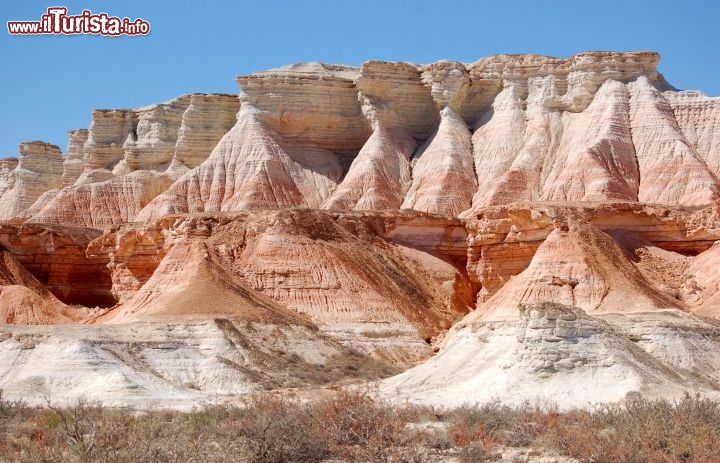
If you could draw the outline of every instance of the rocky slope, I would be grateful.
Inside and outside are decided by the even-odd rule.
[[[410,365],[431,355],[431,343],[474,306],[472,288],[463,266],[467,235],[461,223],[423,214],[361,214],[300,210],[255,212],[239,215],[207,215],[200,217],[168,216],[147,226],[132,225],[107,234],[90,243],[87,253],[96,259],[109,261],[113,292],[121,304],[102,319],[114,322],[162,317],[166,319],[184,317],[230,316],[238,311],[250,319],[287,316],[287,312],[303,316],[348,346],[400,365]]]
[[[86,317],[87,313],[80,310],[74,311],[61,302],[41,283],[26,269],[22,266],[12,254],[7,251],[0,251],[0,323],[7,324],[38,325],[45,325],[71,323]]]
[[[596,402],[619,401],[635,392],[650,397],[678,397],[689,390],[720,397],[718,352],[720,336],[718,321],[702,317],[717,316],[717,276],[711,264],[716,257],[720,226],[717,206],[689,211],[630,203],[604,203],[584,206],[561,204],[519,204],[484,209],[467,222],[469,238],[468,265],[469,277],[482,286],[478,294],[477,309],[453,326],[440,353],[429,361],[381,383],[380,392],[397,399],[444,405],[491,401],[497,398],[520,404],[525,400],[552,402],[564,407],[585,406]]]
[[[553,303],[543,302],[522,307],[514,320],[492,321],[459,326],[452,331],[445,346],[438,355],[418,366],[381,382],[378,392],[391,399],[444,406],[457,406],[469,403],[485,403],[500,399],[506,403],[520,405],[526,401],[557,406],[561,409],[592,406],[599,403],[618,402],[635,395],[651,398],[680,398],[686,392],[697,392],[718,399],[719,363],[716,353],[720,345],[720,332],[718,326],[677,311],[668,310],[658,313],[638,313],[632,316],[610,315],[590,316],[580,309]]]
[[[284,388],[315,387],[325,384],[386,376],[398,371],[392,367],[347,348],[305,324],[271,324],[241,319],[212,318],[202,321],[141,322],[104,325],[65,325],[61,327],[0,326],[0,384],[4,397],[38,405],[72,403],[80,398],[134,408],[173,408],[190,409],[207,404],[215,404],[224,397],[250,392]]]
[[[26,243],[50,235],[58,245],[66,235],[64,249],[85,249],[86,263],[63,268],[107,270],[104,279],[89,281],[86,290],[110,296],[116,305],[73,314],[96,325],[118,325],[112,336],[124,336],[124,326],[157,326],[180,323],[195,330],[209,319],[227,319],[239,324],[306,327],[366,358],[404,368],[426,361],[400,375],[381,382],[379,391],[392,397],[441,404],[491,400],[498,396],[511,400],[559,400],[563,406],[579,406],[599,400],[615,401],[636,392],[654,396],[675,396],[687,391],[714,393],[717,389],[718,324],[692,315],[716,316],[717,276],[711,271],[720,235],[720,212],[716,206],[692,210],[628,203],[565,204],[551,203],[521,203],[484,209],[465,221],[415,212],[335,212],[300,209],[170,216],[145,224],[128,224],[101,234],[31,225],[14,226],[2,245],[21,232]],[[218,394],[214,382],[192,394],[181,387],[178,393],[182,403]],[[141,384],[150,396],[168,386]],[[135,401],[123,386],[115,397]],[[28,263],[30,269],[40,276],[45,267]],[[53,344],[67,337],[52,332]],[[24,279],[15,287],[33,286]],[[43,259],[52,263],[52,249]],[[45,323],[68,322],[58,317]],[[54,291],[65,298],[60,284]],[[59,266],[50,267],[64,277]],[[433,349],[441,352],[428,360]],[[563,390],[562,401],[554,394]]]
[[[519,201],[551,200],[568,201],[637,200],[668,205],[708,205],[719,198],[715,130],[694,128],[714,124],[720,101],[697,93],[676,92],[657,71],[658,55],[651,52],[622,53],[592,52],[562,60],[536,55],[499,55],[468,64],[444,61],[425,66],[371,61],[358,69],[309,63],[240,77],[242,108],[236,125],[204,165],[180,180],[146,207],[139,217],[144,220],[170,213],[299,206],[345,209],[383,210],[403,207],[453,216],[467,215],[482,207]],[[324,111],[325,119],[318,119],[314,111]],[[312,113],[302,102],[312,101]]]
[[[239,104],[236,96],[221,94],[194,94],[182,96],[168,102],[131,110],[94,110],[90,128],[70,131],[67,155],[60,168],[60,182],[38,186],[46,194],[18,204],[13,212],[4,213],[7,217],[16,216],[29,218],[31,222],[60,224],[101,229],[109,226],[134,220],[142,208],[158,195],[168,189],[177,178],[205,160],[220,138],[232,127]]]
[[[62,180],[63,159],[60,147],[39,141],[21,143],[19,149],[20,154],[16,164],[12,170],[8,169],[14,161],[5,161],[4,169],[4,185],[0,187],[4,190],[0,200],[0,219],[6,220],[22,216],[24,211],[28,208],[46,192],[61,186]]]
[[[674,397],[687,390],[716,395],[720,391],[719,334],[720,275],[715,269],[720,258],[720,99],[672,88],[657,70],[659,56],[652,52],[586,52],[564,59],[535,55],[496,55],[471,63],[441,61],[427,65],[370,60],[359,67],[304,63],[238,77],[241,95],[193,94],[144,108],[95,110],[90,128],[70,131],[66,158],[56,146],[38,142],[21,143],[19,158],[0,161],[0,313],[7,324],[87,324],[69,329],[6,327],[0,337],[0,387],[12,394],[88,394],[128,402],[166,399],[173,406],[215,396],[275,387],[319,385],[343,380],[374,379],[408,369],[378,384],[380,394],[443,405],[494,399],[557,401],[563,406],[584,406],[595,401],[618,401],[635,393]],[[59,365],[40,375],[34,372],[44,357]]]
[[[163,214],[294,207],[372,210],[407,208],[450,216],[468,216],[481,207],[524,201],[593,201],[618,200],[689,206],[712,204],[720,195],[717,124],[720,112],[720,99],[672,88],[657,71],[659,55],[653,52],[589,52],[562,59],[538,55],[496,55],[471,63],[441,61],[427,65],[369,60],[359,68],[315,63],[304,63],[238,77],[241,95],[188,94],[167,102],[138,109],[96,109],[89,130],[72,130],[60,183],[53,177],[33,185],[32,191],[3,212],[2,217],[103,229],[114,224],[160,218]],[[10,198],[25,194],[19,184]],[[25,169],[19,168],[13,176],[19,178]]]

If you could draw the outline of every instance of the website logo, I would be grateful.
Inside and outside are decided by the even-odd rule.
[[[88,10],[84,10],[78,15],[68,15],[67,7],[49,7],[46,14],[42,15],[39,21],[7,21],[8,32],[12,35],[65,35],[88,34],[110,36],[120,36],[125,35],[132,36],[149,34],[151,28],[149,23],[141,18],[133,19],[110,16],[106,13],[95,14]]]

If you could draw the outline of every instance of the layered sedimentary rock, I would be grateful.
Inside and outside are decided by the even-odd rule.
[[[243,105],[237,125],[216,149],[211,159],[181,179],[142,213],[141,218],[158,218],[165,213],[238,210],[295,206],[371,210],[410,208],[452,216],[467,215],[485,206],[535,200],[572,201],[636,200],[671,205],[707,205],[718,199],[716,123],[717,100],[696,93],[675,91],[656,70],[659,54],[652,52],[587,52],[565,59],[536,55],[498,55],[470,63],[442,61],[425,66],[403,63],[368,61],[360,69],[310,63],[239,77]]]
[[[426,66],[399,62],[370,61],[357,68],[316,63],[305,63],[238,77],[242,95],[194,94],[139,109],[95,110],[89,131],[71,131],[63,178],[64,191],[47,193],[30,211],[38,220],[97,227],[133,220],[155,219],[169,213],[296,207],[374,210],[409,208],[451,216],[468,216],[485,206],[523,201],[639,201],[671,205],[707,205],[720,198],[718,143],[718,99],[691,92],[674,90],[657,71],[659,55],[653,52],[586,52],[564,59],[535,55],[495,55],[470,64],[443,60]],[[31,206],[25,203],[3,213],[10,219]],[[144,175],[118,180],[136,171],[161,173],[165,179]],[[33,200],[55,185],[37,185]],[[93,189],[91,201],[87,189],[74,187],[111,182]]]
[[[481,286],[475,311],[453,326],[436,358],[381,383],[380,392],[391,398],[443,405],[496,400],[519,403],[526,400],[549,401],[562,407],[586,406],[596,402],[621,401],[638,392],[647,397],[677,397],[689,391],[717,396],[720,338],[716,322],[707,322],[691,314],[716,316],[718,275],[713,269],[720,230],[720,217],[716,206],[691,211],[630,203],[600,203],[586,205],[536,204],[485,208],[467,223],[469,238],[468,261],[469,276]]]
[[[186,161],[193,167],[206,158],[209,152],[220,137],[232,126],[239,104],[236,96],[220,94],[191,94],[181,96],[169,101],[136,109],[100,109],[93,112],[92,121],[82,150],[86,169],[103,169],[119,174],[137,170],[165,171],[179,152],[178,161]]]
[[[169,233],[168,227],[162,222],[158,223],[144,225],[138,224],[115,228],[89,242],[86,249],[86,255],[106,263],[106,267],[110,272],[110,292],[116,302],[123,303],[133,296],[148,280],[152,276],[173,242],[166,242],[166,238]]]
[[[104,307],[113,305],[115,301],[111,293],[111,281],[107,258],[103,256],[99,257],[86,257],[86,250],[91,240],[97,238],[101,233],[90,229],[80,229],[62,226],[24,224],[20,225],[0,225],[0,247],[9,252],[39,281],[49,289],[55,296],[66,304],[80,304],[93,308],[97,306]]]
[[[470,82],[469,74],[461,63],[445,61],[428,66],[422,73],[423,82],[430,87],[432,97],[440,112],[440,123],[436,130],[414,156],[412,172],[413,182],[403,201],[402,207],[450,216],[455,216],[470,207],[473,193],[478,188],[473,164],[471,134],[465,122],[458,113],[462,102],[465,98]]]
[[[412,177],[410,159],[418,143],[416,138],[426,138],[436,122],[437,117],[430,94],[422,83],[420,70],[411,64],[371,61],[364,64],[356,81],[358,97],[362,103],[363,112],[374,131],[354,160],[347,174],[331,197],[325,203],[323,207],[333,209],[359,209],[382,210],[399,208],[410,185]]]
[[[720,236],[720,217],[716,207],[709,207],[689,213],[676,209],[632,203],[599,203],[588,206],[534,203],[486,208],[467,221],[469,249],[467,265],[469,276],[481,286],[477,301],[483,302],[511,283],[519,288],[518,298],[527,297],[537,288],[547,285],[571,293],[579,283],[603,285],[602,278],[589,268],[600,264],[599,270],[610,278],[622,275],[622,284],[637,281],[634,264],[642,264],[642,256],[635,255],[635,249],[657,248],[673,255],[696,255],[710,248]],[[588,311],[594,311],[598,306],[585,299],[582,304],[577,300],[571,302]],[[520,283],[515,277],[527,270],[529,280]],[[649,274],[646,279],[656,283],[661,277]],[[581,268],[584,275],[581,280],[573,273]],[[609,292],[598,287],[594,289],[605,297]],[[643,290],[636,295],[640,301],[647,292]],[[640,266],[640,271],[647,271],[646,266]],[[538,267],[530,269],[534,261]],[[629,255],[620,255],[619,250]]]
[[[526,269],[514,277],[477,309],[476,317],[483,319],[503,319],[516,317],[519,304],[529,304],[547,301],[552,301],[581,308],[589,313],[613,311],[618,312],[648,311],[654,309],[677,307],[677,302],[662,292],[649,281],[632,264],[618,244],[608,235],[592,226],[584,226],[580,224],[572,224],[568,227],[554,228],[537,249]]]
[[[169,213],[229,210],[269,207],[289,207],[310,204],[316,207],[342,173],[340,165],[332,152],[320,149],[298,152],[294,156],[275,141],[264,123],[254,114],[247,114],[244,108],[240,113],[238,124],[220,141],[207,161],[182,177],[164,194],[151,203],[137,219],[142,220],[161,216]]]
[[[720,185],[717,178],[718,172],[712,172],[698,154],[687,142],[674,116],[671,106],[658,90],[643,76],[630,85],[631,95],[631,125],[640,175],[640,187],[638,199],[644,202],[667,204],[698,205],[708,204],[720,198]]]
[[[2,250],[0,254],[0,323],[9,324],[35,325],[40,324],[47,325],[69,323],[83,318],[86,314],[82,309],[74,311],[61,302],[25,268],[18,261],[10,252]]]
[[[707,97],[700,92],[694,91],[680,91],[678,92],[664,92],[663,95],[669,103],[675,118],[687,142],[704,161],[710,170],[717,175],[720,170],[720,97]]]
[[[7,189],[12,186],[13,181],[12,180],[13,176],[12,174],[13,170],[17,167],[18,163],[18,158],[4,158],[0,160],[0,198],[4,194]]]
[[[150,170],[139,170],[108,180],[75,185],[59,190],[44,204],[38,204],[40,210],[34,211],[29,222],[61,224],[79,227],[102,229],[118,224],[134,221],[139,212],[155,197],[166,190],[173,182],[167,175]]]
[[[198,321],[141,322],[103,325],[65,325],[58,327],[0,326],[0,383],[5,397],[39,405],[48,404],[69,405],[83,399],[144,409],[156,407],[190,409],[208,403],[216,403],[225,396],[283,388],[314,387],[340,382],[388,376],[398,370],[352,350],[321,334],[311,325],[288,323],[277,324],[238,319],[217,318]]]
[[[237,123],[215,148],[207,161],[182,177],[164,194],[151,203],[141,215],[140,219],[157,218],[168,213],[208,211],[231,211],[266,207],[277,208],[297,206],[318,207],[330,194],[342,177],[345,165],[356,155],[369,135],[369,127],[361,112],[353,79],[357,71],[353,68],[310,63],[237,78],[243,89],[241,96],[242,106]]]
[[[88,136],[83,146],[83,158],[86,169],[104,169],[110,171],[124,158],[123,145],[133,127],[133,115],[131,110],[121,109],[98,109],[93,111],[91,124],[88,130]]]
[[[441,61],[427,65],[372,60],[359,67],[304,63],[238,77],[241,95],[193,94],[138,109],[96,110],[89,130],[72,130],[64,164],[58,148],[37,142],[22,145],[20,161],[0,163],[0,254],[0,313],[8,323],[53,323],[82,320],[126,344],[122,350],[92,339],[88,330],[38,332],[39,351],[21,354],[28,371],[0,363],[0,385],[21,394],[29,383],[44,391],[72,394],[93,391],[129,399],[175,395],[191,400],[210,394],[249,392],[271,382],[272,387],[299,385],[308,370],[339,380],[336,353],[373,368],[367,377],[418,364],[440,348],[438,356],[380,385],[380,393],[444,405],[460,401],[559,399],[562,406],[621,400],[631,394],[674,397],[685,390],[714,394],[720,381],[720,337],[716,322],[719,300],[720,180],[720,99],[673,89],[657,71],[657,52],[587,52],[565,59],[536,55],[496,55],[471,63]],[[67,366],[77,357],[83,384],[69,380],[60,370],[37,376],[34,362],[46,355]],[[9,356],[25,349],[23,329],[10,330],[0,346]],[[87,373],[93,365],[107,374],[95,383]],[[263,374],[263,365],[290,371]]]
[[[170,320],[187,318],[206,319],[212,317],[225,317],[274,324],[311,324],[295,313],[288,311],[253,289],[222,265],[214,250],[199,242],[182,242],[172,247],[148,281],[123,305],[121,310],[114,312],[109,318],[114,322],[125,322],[129,320],[156,318]]]
[[[590,201],[607,199],[624,200],[637,200],[640,175],[636,161],[629,115],[629,92],[621,82],[609,80],[603,84],[586,110],[577,114],[570,113],[565,115],[564,134],[558,147],[553,164],[559,164],[560,169],[551,164],[546,181],[548,185],[544,195],[547,200],[560,201],[573,200]]]
[[[182,123],[178,131],[174,154],[174,160],[191,169],[202,163],[225,133],[234,125],[239,107],[239,102],[236,95],[217,94],[191,94],[190,103],[183,113]]]
[[[253,287],[324,324],[355,322],[366,323],[412,324],[416,326],[421,337],[430,337],[440,332],[456,314],[466,312],[471,302],[455,295],[455,291],[463,292],[463,277],[455,268],[441,259],[430,255],[422,258],[383,239],[384,226],[380,220],[375,224],[372,216],[366,218],[349,216],[330,221],[330,215],[298,211],[269,217],[259,233],[250,237],[246,231],[241,254],[234,258],[233,265]],[[215,237],[218,246],[245,226]],[[362,300],[358,300],[356,294],[362,294]],[[433,289],[431,282],[439,285]]]
[[[393,400],[448,406],[497,401],[518,405],[529,402],[556,406],[560,408],[587,407],[606,402],[620,402],[640,393],[645,398],[678,398],[691,391],[718,398],[717,388],[719,362],[715,353],[720,345],[720,333],[715,326],[678,311],[630,316],[608,315],[603,318],[591,317],[580,309],[553,303],[540,303],[519,307],[515,320],[493,321],[463,325],[453,329],[444,348],[427,362],[380,383],[379,393]]]
[[[131,126],[122,146],[124,167],[132,171],[139,170],[163,170],[168,167],[173,158],[183,115],[190,103],[191,95],[184,95],[168,102],[138,109],[133,111]]]
[[[133,221],[139,212],[155,197],[166,190],[179,177],[206,159],[220,138],[233,126],[239,103],[237,96],[221,94],[192,94],[182,96],[168,102],[131,110],[95,110],[90,128],[70,131],[68,149],[62,176],[62,189],[46,192],[25,215],[31,217],[32,222],[53,223],[101,229],[111,225]]]
[[[87,189],[48,194],[32,211],[42,221],[65,222],[76,204],[82,204],[75,225],[102,226],[134,219],[146,203],[178,179],[170,190],[147,207],[139,219],[157,218],[166,213],[237,210],[301,206],[346,209],[386,210],[404,207],[454,216],[489,205],[525,200],[592,201],[599,200],[636,200],[673,205],[709,204],[718,198],[716,125],[718,101],[695,92],[673,92],[656,70],[658,55],[650,52],[621,53],[591,52],[564,59],[532,55],[499,55],[468,64],[443,61],[426,66],[371,61],[358,68],[308,63],[240,77],[243,107],[236,124],[204,164],[205,154],[231,125],[237,102],[231,95],[187,95],[165,103],[134,110],[97,110],[82,150],[85,172],[78,176],[78,151],[85,133],[72,132],[64,183],[76,178],[77,186],[115,180],[137,170],[165,171],[167,178],[160,182],[145,175],[94,189],[98,204],[134,183],[141,194],[130,193],[118,206],[99,211],[100,221],[86,217],[98,206],[87,199]],[[475,127],[471,140],[467,127]]]
[[[240,215],[210,215],[198,218],[178,216],[169,216],[145,227],[135,225],[121,228],[94,241],[87,251],[92,255],[109,260],[113,275],[113,291],[122,297],[123,304],[108,316],[117,321],[167,314],[195,315],[213,313],[231,316],[235,312],[268,316],[288,310],[309,318],[325,332],[353,347],[399,364],[412,364],[430,354],[430,343],[472,306],[472,286],[464,274],[465,231],[459,220],[450,221],[422,214],[340,214],[319,211],[294,210],[253,212]]]
[[[517,201],[540,200],[586,201],[615,199],[637,200],[638,176],[630,124],[630,95],[626,84],[641,78],[660,89],[667,86],[655,68],[660,57],[656,53],[644,52],[623,54],[617,53],[591,52],[577,55],[566,60],[530,55],[510,56],[500,60],[496,57],[482,60],[471,66],[471,75],[492,82],[494,78],[502,83],[502,89],[488,110],[481,114],[473,137],[475,158],[480,187],[473,201],[474,208]],[[650,178],[646,184],[647,193],[660,187],[658,178],[652,179],[650,170],[642,173]],[[689,198],[668,198],[665,204],[677,204]]]
[[[63,163],[62,187],[72,185],[79,178],[85,168],[83,148],[88,138],[89,134],[88,129],[77,129],[68,131],[69,140],[65,159]]]
[[[62,180],[62,166],[63,160],[60,148],[54,145],[39,141],[21,143],[19,150],[20,154],[17,165],[8,175],[7,186],[4,193],[0,198],[0,219],[9,219],[20,216],[27,209],[45,192],[61,186]]]

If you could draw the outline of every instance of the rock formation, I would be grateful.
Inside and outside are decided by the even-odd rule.
[[[355,156],[367,137],[368,126],[361,112],[352,78],[355,71],[351,68],[310,63],[237,78],[244,90],[241,95],[242,107],[236,124],[215,148],[207,161],[181,178],[164,194],[148,206],[138,219],[158,218],[164,214],[205,211],[234,211],[255,208],[277,208],[299,206],[319,207],[342,178],[344,165]]]
[[[182,321],[151,322],[101,325],[64,325],[60,327],[0,326],[0,383],[4,397],[38,405],[47,405],[48,399],[54,404],[71,405],[81,398],[144,409],[156,407],[186,409],[216,401],[218,397],[279,388],[317,387],[325,384],[386,376],[398,370],[346,348],[309,326],[302,324],[268,324],[251,321],[217,318],[194,322]]]
[[[428,66],[422,73],[424,84],[429,85],[434,102],[440,112],[440,122],[435,132],[416,153],[412,171],[413,182],[403,201],[402,207],[451,216],[455,216],[470,207],[473,193],[477,188],[477,181],[473,166],[471,134],[466,124],[458,113],[470,83],[469,74],[461,63],[445,61]]]
[[[59,147],[39,141],[21,143],[19,150],[20,154],[16,167],[9,174],[4,193],[0,198],[0,219],[9,219],[20,216],[45,192],[61,186],[63,158]]]
[[[239,78],[243,108],[237,125],[207,163],[175,184],[142,212],[141,219],[157,218],[166,213],[300,206],[339,209],[384,210],[403,207],[454,216],[467,215],[484,206],[522,201],[547,200],[569,201],[636,200],[672,205],[705,205],[714,202],[718,194],[715,130],[695,129],[701,119],[714,127],[718,99],[672,90],[655,68],[660,56],[651,52],[590,52],[563,59],[534,55],[499,55],[468,64],[443,61],[426,66],[372,61],[355,68],[312,64],[298,65]],[[330,116],[315,125],[317,108],[324,108]],[[312,101],[312,111],[297,111],[303,98]],[[293,153],[294,146],[305,154]],[[310,193],[306,185],[316,185]],[[232,177],[232,188],[225,184]]]
[[[435,122],[436,116],[430,95],[423,86],[418,68],[407,63],[370,62],[364,63],[356,80],[358,94],[364,114],[373,132],[354,160],[345,177],[331,197],[325,203],[323,207],[333,209],[358,209],[381,210],[398,209],[412,181],[410,159],[417,146],[417,138],[427,137]]]
[[[489,322],[454,328],[443,350],[429,361],[380,383],[380,393],[395,400],[447,406],[492,402],[499,399],[506,403],[518,405],[528,402],[554,406],[564,409],[590,406],[601,403],[622,401],[632,394],[642,394],[644,398],[670,397],[679,398],[689,390],[700,390],[707,394],[716,394],[713,385],[720,379],[717,373],[720,363],[714,353],[720,344],[720,334],[713,325],[673,312],[664,313],[655,318],[645,315],[632,319],[609,318],[610,322],[589,316],[580,309],[553,303],[541,303],[521,307],[515,320]]]
[[[640,393],[647,397],[677,397],[690,390],[712,395],[717,393],[720,335],[715,322],[705,321],[691,314],[717,317],[718,274],[713,271],[720,229],[717,206],[691,211],[629,203],[599,203],[585,206],[535,203],[527,205],[498,206],[481,210],[468,221],[468,274],[480,288],[476,309],[451,328],[437,357],[381,383],[381,392],[396,399],[446,405],[491,401],[501,396],[503,401],[518,403],[528,400],[550,401],[562,407],[586,406],[592,403],[623,400],[629,394]]]
[[[85,255],[89,243],[100,235],[97,231],[90,229],[82,229],[60,226],[27,224],[17,225],[0,225],[0,249],[6,250],[55,296],[66,304],[79,304],[91,308],[112,306],[115,301],[110,289],[112,284],[107,260],[103,255],[99,258]]]
[[[556,227],[537,249],[527,268],[514,277],[482,305],[475,314],[484,319],[502,319],[516,316],[518,305],[552,301],[581,308],[589,313],[608,311],[620,312],[631,311],[645,311],[676,306],[676,301],[663,294],[642,276],[639,270],[632,266],[620,247],[606,234],[590,226],[574,225],[567,231]]]
[[[102,229],[118,224],[134,221],[137,215],[154,197],[163,192],[173,183],[168,175],[150,170],[138,170],[108,180],[78,184],[59,190],[50,198],[33,207],[30,222],[41,223],[68,224],[74,226]]]
[[[85,317],[87,313],[81,310],[74,311],[61,302],[25,268],[17,260],[9,251],[0,251],[0,323],[7,324],[38,325],[47,325],[69,323],[79,320]]]
[[[241,95],[191,94],[138,109],[96,109],[89,128],[70,131],[66,158],[56,146],[40,142],[21,143],[19,160],[0,160],[0,316],[10,324],[85,322],[68,330],[10,327],[0,337],[0,386],[19,395],[32,383],[38,391],[73,394],[91,391],[129,401],[173,395],[183,401],[291,385],[317,385],[348,378],[376,379],[403,368],[411,369],[378,385],[381,394],[443,405],[500,398],[512,402],[559,399],[561,407],[624,399],[629,394],[674,397],[685,391],[718,394],[720,272],[720,99],[674,89],[657,70],[659,55],[653,52],[586,52],[564,59],[531,54],[491,56],[472,63],[440,61],[426,65],[370,60],[359,67],[303,63],[237,77]],[[47,355],[66,368],[76,364],[82,380],[73,381],[59,368],[37,376],[36,363]],[[361,366],[362,374],[348,374],[342,355]],[[38,350],[26,349],[25,333],[38,337]],[[1,361],[15,355],[28,370]]]
[[[225,317],[274,324],[303,324],[303,318],[288,311],[252,289],[244,282],[235,276],[218,261],[219,257],[202,242],[185,242],[173,246],[149,279],[120,309],[115,311],[108,317],[114,322],[153,318],[176,320],[186,318],[205,319],[213,317]]]
[[[674,117],[688,144],[706,164],[709,169],[717,175],[720,169],[720,137],[717,132],[720,125],[720,97],[706,98],[701,92],[693,91],[668,91],[663,93],[663,97],[667,100],[672,110]]]
[[[113,225],[133,221],[141,210],[155,197],[166,190],[179,177],[205,160],[221,137],[232,127],[239,104],[237,96],[220,94],[193,94],[182,96],[170,101],[133,110],[95,110],[90,128],[70,131],[67,157],[63,164],[62,189],[47,192],[25,214],[32,222],[61,224],[100,229]]]
[[[562,59],[538,55],[496,55],[471,63],[443,61],[426,65],[371,60],[358,68],[309,62],[238,77],[241,95],[194,94],[139,109],[96,109],[89,131],[71,131],[61,190],[39,195],[60,185],[52,182],[34,187],[32,197],[4,212],[2,217],[101,228],[129,221],[155,219],[170,213],[237,211],[259,208],[311,207],[338,210],[390,210],[408,208],[450,216],[470,216],[482,207],[524,201],[638,201],[668,205],[702,206],[720,199],[718,144],[719,99],[673,89],[657,71],[659,55],[653,52],[589,52]]]
[[[520,293],[528,291],[537,283],[553,285],[553,277],[557,277],[556,283],[568,290],[574,290],[575,286],[559,284],[563,280],[580,282],[572,270],[576,264],[585,267],[584,273],[604,259],[604,271],[613,279],[619,271],[628,282],[639,281],[630,275],[636,266],[643,273],[650,271],[643,263],[642,256],[635,253],[636,249],[657,249],[676,256],[696,255],[710,248],[720,236],[718,210],[713,206],[690,213],[675,209],[631,203],[600,203],[586,206],[545,203],[518,204],[510,206],[498,206],[484,209],[473,218],[467,220],[469,249],[467,265],[469,276],[481,286],[477,302],[485,302],[499,290],[510,284],[520,286]],[[513,279],[530,267],[536,258],[539,266],[534,277],[523,285]],[[599,283],[600,278],[586,274],[585,283]],[[646,279],[652,282],[661,282],[661,277],[655,274],[647,274]],[[591,311],[599,306],[592,304],[580,304],[583,309]],[[554,269],[542,267],[548,264],[554,265]],[[601,290],[604,298],[606,290]]]
[[[12,186],[13,171],[17,166],[18,162],[18,158],[5,158],[0,160],[0,198],[4,194],[7,189]]]
[[[292,211],[260,212],[236,216],[210,215],[202,219],[169,216],[146,227],[128,226],[97,239],[88,246],[88,254],[100,260],[108,260],[112,272],[113,292],[122,303],[108,318],[119,321],[166,314],[181,316],[207,316],[211,313],[228,317],[237,311],[259,318],[288,310],[306,317],[351,347],[403,365],[412,364],[431,354],[430,342],[472,308],[472,287],[458,262],[463,262],[466,234],[459,220],[452,223],[422,214],[337,214],[328,212],[300,210]]]
[[[710,171],[705,163],[687,142],[675,119],[671,107],[658,90],[643,76],[631,84],[631,125],[640,173],[640,187],[638,199],[644,202],[665,204],[698,205],[710,204],[720,198],[720,188],[717,177],[718,173]]]
[[[65,187],[74,184],[83,172],[85,168],[83,149],[90,132],[86,129],[76,129],[68,131],[69,140],[65,160],[63,163],[63,169],[62,186]]]

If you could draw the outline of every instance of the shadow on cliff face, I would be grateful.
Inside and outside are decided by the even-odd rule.
[[[96,257],[86,257],[86,249],[89,242],[101,234],[98,230],[40,224],[25,224],[21,225],[0,225],[0,246],[8,251],[40,282],[63,303],[91,307],[111,307],[117,302],[111,292],[111,277],[106,260]]]

